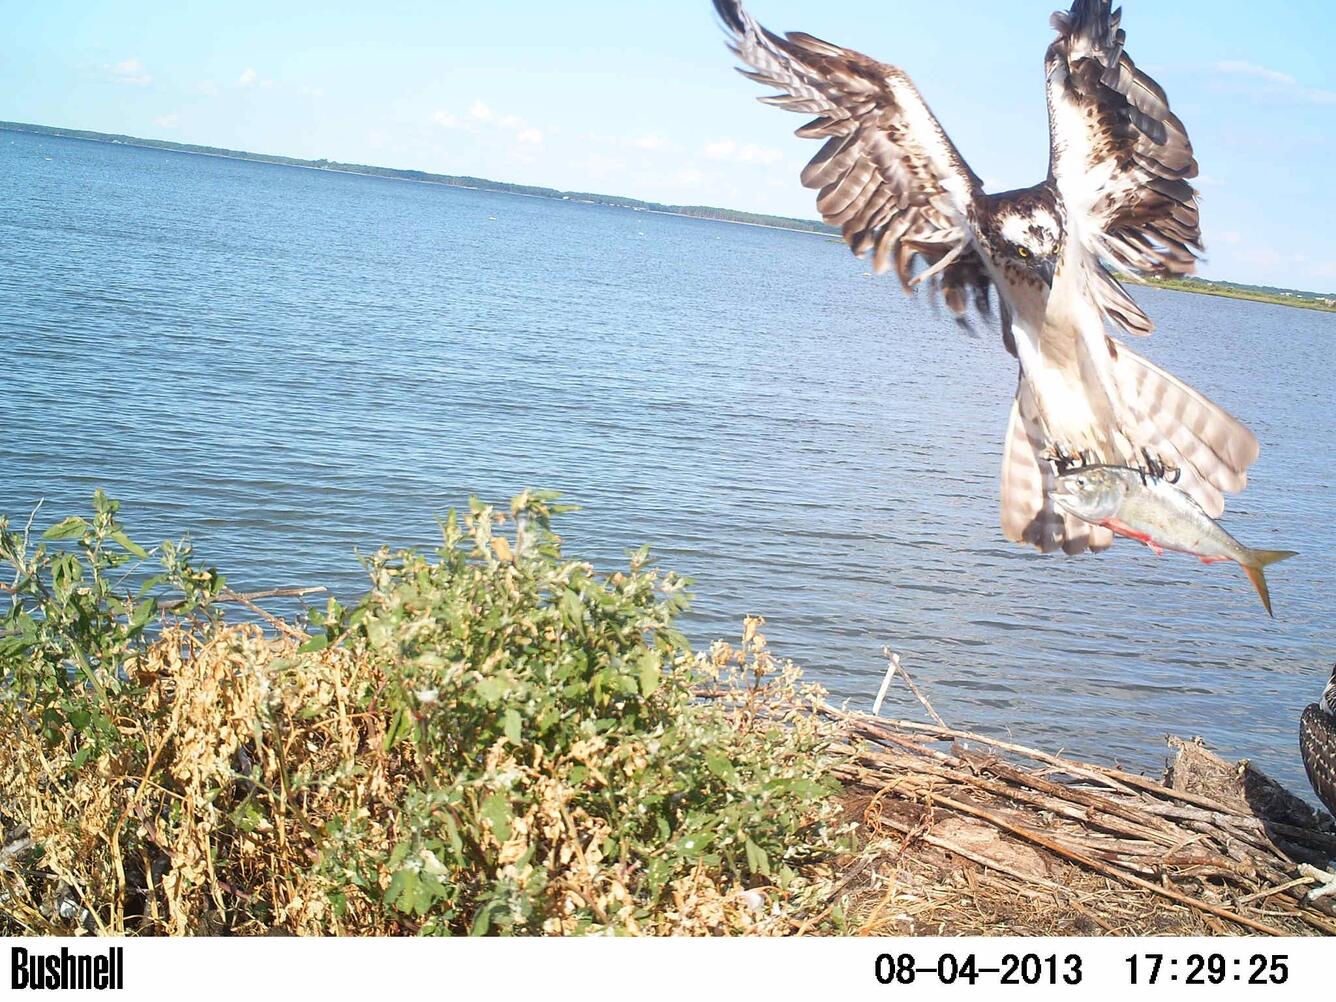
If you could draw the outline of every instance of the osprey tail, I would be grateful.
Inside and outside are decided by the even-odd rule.
[[[1120,397],[1125,435],[1135,444],[1182,471],[1177,485],[1192,495],[1213,518],[1223,513],[1223,493],[1237,493],[1247,485],[1246,471],[1260,453],[1256,437],[1233,416],[1178,379],[1119,343],[1113,342],[1115,353],[1113,376]]]
[[[1114,398],[1111,402],[1118,426],[1115,450],[1129,450],[1124,454],[1107,454],[1101,449],[1096,461],[1117,465],[1143,466],[1146,454],[1180,471],[1177,485],[1195,499],[1213,518],[1223,513],[1225,492],[1239,492],[1247,484],[1246,471],[1260,450],[1255,436],[1231,415],[1180,380],[1110,338],[1108,342],[1112,371],[1105,386]],[[1113,538],[1109,530],[1088,524],[1055,506],[1049,495],[1056,482],[1056,469],[1051,458],[1053,445],[1035,400],[1033,385],[1022,376],[1012,408],[1003,464],[1001,490],[1001,524],[1007,540],[1030,544],[1047,553],[1060,549],[1069,554],[1107,549]]]
[[[1006,540],[1031,544],[1046,553],[1060,549],[1069,554],[1078,554],[1087,549],[1098,552],[1111,545],[1114,536],[1109,529],[1091,524],[1056,507],[1049,494],[1056,485],[1056,471],[1052,461],[1040,457],[1051,448],[1030,385],[1022,376],[1011,411],[1001,479],[1001,524]]]

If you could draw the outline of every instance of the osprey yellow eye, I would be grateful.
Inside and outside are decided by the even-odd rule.
[[[1030,252],[1025,246],[1021,246],[1017,248],[1018,256],[1022,258],[1027,258],[1030,256]]]

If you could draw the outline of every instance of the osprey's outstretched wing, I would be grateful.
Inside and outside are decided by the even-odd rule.
[[[1133,334],[1150,333],[1151,323],[1100,262],[1149,274],[1185,274],[1193,272],[1201,246],[1197,196],[1189,180],[1197,175],[1197,164],[1183,124],[1171,111],[1163,88],[1136,67],[1123,50],[1125,33],[1120,26],[1121,10],[1111,10],[1110,0],[1075,0],[1070,11],[1054,13],[1051,23],[1059,35],[1047,51],[1046,62],[1050,133],[1050,181],[1057,187],[1068,212],[1068,224],[1098,261],[1092,261],[1091,291],[1106,316]]]
[[[906,290],[922,282],[940,290],[953,313],[960,318],[969,306],[969,293],[980,314],[987,314],[990,278],[970,239],[965,213],[981,186],[980,180],[967,166],[907,76],[898,69],[799,32],[780,37],[759,25],[737,0],[713,0],[732,41],[732,48],[749,68],[744,74],[782,93],[761,100],[792,111],[819,116],[796,132],[799,136],[828,140],[800,177],[805,186],[819,190],[817,206],[826,222],[840,227],[851,250],[860,257],[871,251],[873,270],[881,274],[893,263]],[[927,269],[915,274],[915,257],[923,258]]]

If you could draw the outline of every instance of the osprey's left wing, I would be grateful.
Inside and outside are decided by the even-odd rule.
[[[1300,728],[1300,740],[1301,756],[1314,790],[1332,815],[1336,818],[1336,667],[1335,667],[1319,702],[1308,706],[1302,714]]]
[[[1198,171],[1190,141],[1180,120],[1171,111],[1163,88],[1137,68],[1124,51],[1125,32],[1120,27],[1120,11],[1112,11],[1110,0],[1076,0],[1069,12],[1054,13],[1052,23],[1059,35],[1045,55],[1050,126],[1050,177],[1067,207],[1069,224],[1094,256],[1117,267],[1158,275],[1191,273],[1202,248],[1196,193],[1189,181]],[[1092,291],[1106,315],[1132,334],[1148,334],[1153,326],[1102,265],[1093,262]]]
[[[873,270],[881,274],[893,263],[906,290],[922,282],[940,290],[953,313],[960,318],[969,306],[968,293],[981,314],[988,313],[989,276],[970,239],[965,215],[982,182],[967,166],[907,76],[897,68],[799,32],[779,36],[761,27],[737,0],[713,0],[732,39],[734,52],[751,68],[745,75],[782,92],[763,101],[789,110],[819,116],[798,131],[799,136],[828,140],[801,175],[804,186],[820,190],[816,204],[826,222],[840,227],[851,250],[860,257],[871,250]],[[922,258],[927,268],[915,274],[915,257]]]
[[[1336,816],[1336,724],[1320,704],[1311,704],[1302,713],[1300,725],[1300,743],[1301,757],[1313,788],[1326,807]]]

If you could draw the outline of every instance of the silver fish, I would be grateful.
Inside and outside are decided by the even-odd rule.
[[[1268,613],[1274,615],[1262,568],[1297,554],[1293,551],[1256,550],[1243,545],[1212,519],[1190,495],[1165,480],[1128,467],[1093,465],[1073,470],[1059,478],[1050,496],[1062,508],[1085,521],[1107,527],[1115,533],[1141,541],[1158,554],[1171,550],[1197,556],[1205,564],[1232,560],[1242,567],[1257,591]]]

